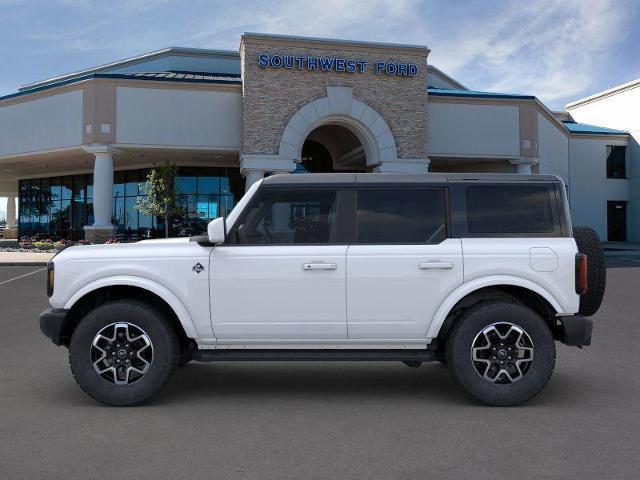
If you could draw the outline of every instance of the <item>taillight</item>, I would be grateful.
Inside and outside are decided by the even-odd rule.
[[[576,254],[575,261],[575,290],[577,294],[582,295],[586,293],[588,288],[588,265],[587,261],[588,257],[584,254]]]
[[[54,263],[50,261],[47,265],[47,294],[49,298],[53,295],[54,287],[54,281],[55,277],[54,272]]]

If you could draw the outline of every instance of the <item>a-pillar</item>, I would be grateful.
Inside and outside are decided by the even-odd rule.
[[[535,157],[522,157],[510,160],[511,164],[516,166],[516,174],[531,175],[532,173],[532,167],[538,164],[538,159]]]
[[[112,223],[113,211],[113,182],[114,178],[113,163],[113,156],[116,152],[113,148],[107,145],[97,145],[85,147],[86,152],[94,155],[93,194],[94,223],[84,227],[85,233],[85,239],[93,243],[103,243],[115,236],[116,228]]]

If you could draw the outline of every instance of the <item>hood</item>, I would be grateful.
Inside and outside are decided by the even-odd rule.
[[[98,260],[104,259],[123,260],[141,258],[194,257],[208,253],[211,247],[203,247],[195,242],[190,242],[188,237],[178,238],[146,240],[133,243],[86,245],[71,246],[63,250],[54,257],[53,261]]]

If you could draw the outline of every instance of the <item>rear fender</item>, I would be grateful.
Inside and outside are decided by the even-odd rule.
[[[563,309],[555,297],[547,290],[535,283],[520,277],[510,276],[496,275],[479,278],[463,284],[451,293],[440,305],[429,326],[427,333],[427,338],[432,339],[437,337],[441,328],[449,314],[456,304],[465,297],[477,290],[487,287],[504,285],[522,287],[538,294],[548,301],[557,313],[563,312]]]

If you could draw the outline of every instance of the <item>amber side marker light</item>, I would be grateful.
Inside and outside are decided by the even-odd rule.
[[[586,293],[588,289],[588,270],[587,255],[581,254],[576,254],[575,261],[575,290],[580,296]]]
[[[53,293],[54,289],[54,263],[50,261],[47,265],[47,293],[48,297],[51,297]]]

